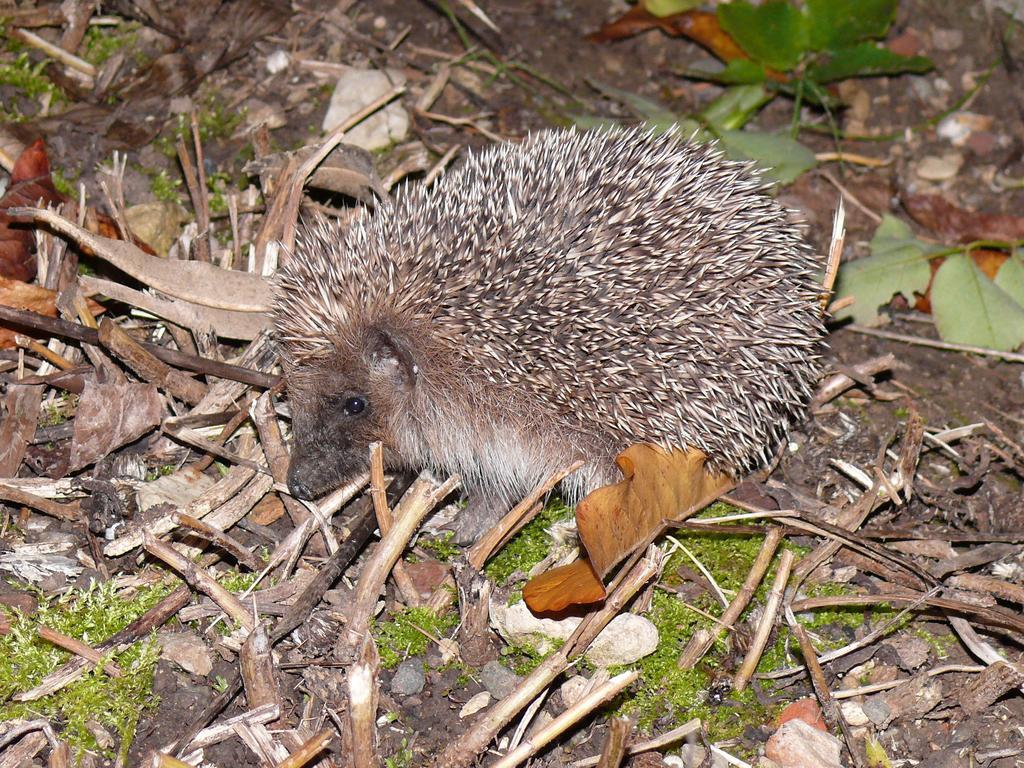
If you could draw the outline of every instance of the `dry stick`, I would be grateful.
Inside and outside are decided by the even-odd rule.
[[[284,707],[280,687],[280,683],[274,665],[268,631],[266,624],[261,622],[249,635],[242,647],[239,657],[239,665],[248,707],[255,708],[268,705],[277,706],[280,712]]]
[[[406,91],[404,87],[395,87],[356,113],[335,128],[322,144],[296,171],[287,188],[286,206],[283,211],[283,227],[281,241],[287,251],[292,251],[294,247],[295,231],[302,191],[308,177],[341,141],[345,133],[382,108]]]
[[[350,752],[350,763],[353,768],[372,768],[379,763],[376,747],[376,714],[379,686],[377,679],[379,668],[379,658],[373,637],[368,634],[363,637],[358,659],[350,667],[347,674],[348,706],[345,721]]]
[[[671,730],[653,738],[640,742],[635,742],[627,746],[627,754],[631,756],[644,752],[657,750],[686,738],[691,735],[700,732],[702,725],[701,720],[695,718]],[[588,768],[597,764],[601,756],[596,756],[571,763],[574,768]]]
[[[52,644],[62,648],[88,661],[94,665],[99,665],[103,660],[103,653],[78,640],[58,631],[45,626],[40,626],[37,631],[40,638]],[[122,673],[119,667],[112,662],[107,662],[101,667],[109,677],[120,678]]]
[[[89,78],[94,80],[97,74],[96,67],[90,63],[53,44],[36,34],[24,29],[17,28],[10,31],[11,36],[18,39],[27,44],[38,49],[48,56],[75,70]]]
[[[834,217],[828,259],[822,286],[822,293],[820,299],[820,308],[823,315],[827,312],[828,305],[833,292],[833,288],[841,259],[845,236],[845,208],[841,196]]]
[[[849,728],[829,690],[828,684],[814,648],[804,627],[798,623],[794,614],[787,605],[785,612],[787,623],[797,639],[807,669],[826,723],[832,731],[838,726],[842,732],[847,749],[858,768],[864,765],[859,750],[855,749],[855,744]]]
[[[831,376],[819,386],[810,404],[811,410],[816,410],[837,397],[845,391],[860,384],[864,385],[870,383],[872,378],[883,371],[891,370],[897,360],[893,353],[888,354],[864,361]]]
[[[148,343],[139,343],[142,347],[164,362],[185,369],[259,387],[268,388],[275,386],[281,378],[248,368],[194,355]],[[85,344],[96,345],[100,343],[98,332],[78,324],[28,311],[0,305],[0,321],[21,327],[41,331],[56,336],[74,339]]]
[[[198,177],[199,199],[195,202],[199,235],[197,251],[197,257],[202,258],[207,261],[211,260],[212,242],[212,233],[210,229],[210,209],[204,156],[200,134],[197,112],[193,109],[191,113],[191,125]]]
[[[515,749],[493,764],[490,768],[512,768],[530,757],[600,706],[615,697],[639,677],[639,671],[631,670],[614,677],[585,696],[562,713]],[[628,732],[629,722],[616,717],[613,721],[613,729],[617,720],[625,724],[625,733],[619,736],[618,759],[613,763],[608,761],[607,766],[618,766],[624,751],[624,736]]]
[[[471,547],[467,555],[467,560],[476,571],[480,570],[494,552],[504,544],[520,528],[527,523],[532,516],[528,514],[539,501],[550,492],[550,490],[567,476],[582,467],[583,462],[578,461],[553,473],[539,484],[534,490],[508,513],[477,542]]]
[[[961,352],[992,357],[1010,362],[1024,362],[1024,353],[1006,352],[984,347],[948,342],[902,334],[867,327],[855,324],[845,325],[845,329],[861,334],[904,343],[949,351]]]
[[[147,636],[153,629],[160,626],[187,604],[191,597],[191,592],[188,587],[182,586],[173,592],[139,618],[117,633],[97,645],[97,650],[104,652],[113,649],[115,653],[120,653],[141,637]],[[55,692],[81,677],[93,665],[83,659],[77,658],[71,660],[49,674],[32,689],[15,694],[12,698],[17,701],[32,701]]]
[[[378,442],[370,444],[370,494],[381,535],[384,536],[393,525],[393,516],[388,506],[384,471],[382,445]],[[405,569],[403,561],[399,558],[395,563],[392,571],[392,575],[408,607],[419,607],[422,603],[418,590]]]
[[[646,582],[659,573],[663,563],[663,553],[652,546],[620,582],[618,588],[610,595],[601,609],[589,615],[559,651],[551,655],[522,680],[512,693],[478,716],[460,738],[450,744],[431,764],[436,768],[462,768],[470,764],[483,752],[498,733],[520,710],[531,702],[570,666],[571,662],[584,653],[597,635]]]
[[[73,522],[78,522],[82,520],[79,502],[75,501],[69,504],[61,504],[53,501],[2,483],[0,483],[0,501],[26,506],[56,518]]]
[[[781,554],[777,573],[762,616],[753,639],[742,664],[733,681],[734,688],[738,691],[743,691],[753,674],[767,644],[768,639],[776,617],[792,567],[794,556],[791,550],[784,550]]]
[[[74,368],[75,364],[56,352],[30,338],[16,333],[14,340],[17,346],[28,350],[40,357],[61,370],[70,370]]]
[[[329,729],[323,729],[305,742],[299,749],[286,759],[278,763],[274,768],[300,768],[313,760],[314,757],[327,748],[333,738],[333,732]]]
[[[385,534],[375,550],[372,559],[366,564],[356,586],[355,600],[345,638],[349,651],[360,653],[364,639],[369,633],[369,625],[373,611],[388,575],[423,518],[443,499],[459,487],[461,481],[458,476],[453,476],[439,486],[422,474],[413,484],[402,499],[396,511],[394,526]]]
[[[249,632],[255,628],[255,622],[251,614],[233,593],[228,591],[206,572],[169,545],[159,540],[148,530],[143,530],[144,547],[147,551],[181,574],[185,581],[214,600],[223,611]]]
[[[708,652],[715,642],[726,630],[730,630],[746,608],[766,573],[777,548],[782,539],[783,531],[777,527],[770,527],[756,559],[739,592],[717,622],[714,630],[699,629],[692,635],[678,661],[678,668],[683,669],[691,669]]]
[[[103,318],[100,322],[98,331],[100,344],[128,366],[135,373],[141,378],[162,388],[169,394],[191,405],[197,405],[206,394],[207,388],[200,382],[159,360],[109,318]]]
[[[196,169],[188,150],[183,137],[179,136],[176,143],[176,150],[196,216],[199,233],[196,239],[195,256],[198,261],[209,262],[209,243],[202,238],[205,231],[199,223],[201,217],[202,199],[202,193],[197,176]]]
[[[271,645],[276,644],[304,622],[311,611],[361,551],[374,532],[377,524],[368,510],[365,514],[357,514],[351,522],[350,535],[321,567],[317,574],[274,627],[271,636]],[[224,690],[199,713],[188,726],[183,735],[166,751],[180,753],[200,731],[237,695],[241,688],[239,671],[235,670],[228,678]]]
[[[619,768],[626,754],[629,737],[632,727],[632,723],[628,718],[618,717],[612,717],[609,726],[609,732],[599,757],[598,768]]]
[[[192,534],[201,538],[222,549],[233,557],[238,563],[247,567],[253,571],[259,571],[264,565],[259,558],[228,534],[212,527],[192,516],[182,512],[177,512],[172,514],[172,519],[175,524],[188,529]]]
[[[287,484],[287,476],[290,460],[276,415],[271,397],[272,393],[268,391],[260,395],[250,408],[250,413],[259,435],[268,464],[275,482]],[[283,495],[282,500],[293,525],[297,526],[310,517],[310,511],[290,495]],[[336,549],[336,543],[328,530],[322,530],[324,541],[330,553]]]

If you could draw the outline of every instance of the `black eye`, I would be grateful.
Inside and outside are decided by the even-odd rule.
[[[352,416],[359,414],[366,408],[366,402],[364,398],[356,396],[345,399],[343,407],[346,414]]]

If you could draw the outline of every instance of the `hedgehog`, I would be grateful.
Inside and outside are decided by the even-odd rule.
[[[638,129],[598,131],[550,130],[476,152],[432,186],[407,186],[372,212],[363,209],[345,229],[323,217],[302,221],[293,252],[276,275],[272,315],[289,394],[294,438],[287,484],[297,497],[314,499],[367,468],[369,444],[380,441],[389,467],[459,475],[471,501],[455,524],[462,540],[472,540],[555,470],[582,461],[560,488],[568,503],[618,478],[613,457],[634,442],[701,450],[711,470],[738,477],[765,465],[784,442],[789,426],[806,406],[819,370],[823,330],[818,261],[787,209],[774,200],[750,163],[727,160],[715,147]]]

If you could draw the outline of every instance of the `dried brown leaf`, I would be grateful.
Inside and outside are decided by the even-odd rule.
[[[76,410],[70,457],[70,471],[77,470],[102,458],[117,448],[141,437],[160,424],[163,413],[163,401],[155,385],[123,382],[108,382],[100,384],[89,381],[86,385]]]

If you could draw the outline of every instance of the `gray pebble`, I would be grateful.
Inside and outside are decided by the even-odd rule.
[[[892,717],[891,708],[883,701],[877,698],[869,698],[863,705],[863,712],[871,721],[877,725],[882,725],[887,723]]]
[[[480,681],[484,688],[496,700],[504,699],[511,693],[520,680],[517,675],[496,661],[490,661],[481,668]]]
[[[393,694],[401,696],[410,696],[420,693],[425,685],[425,673],[422,660],[418,658],[411,658],[399,664],[391,681],[390,687]]]

